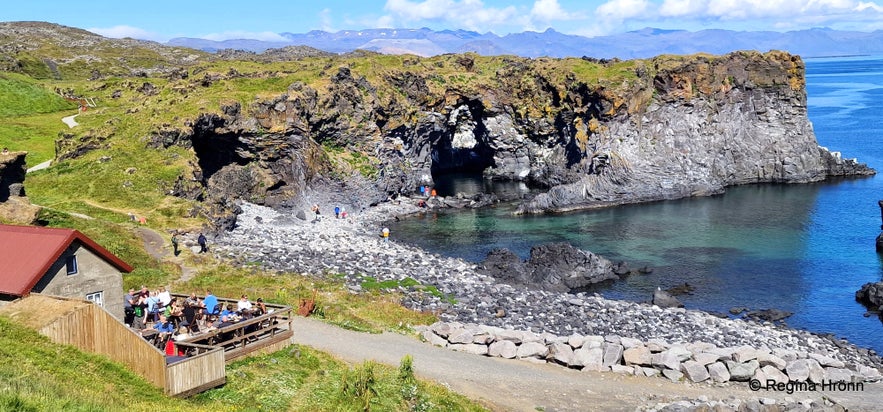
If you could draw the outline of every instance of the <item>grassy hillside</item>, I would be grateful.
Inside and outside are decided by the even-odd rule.
[[[437,385],[416,380],[406,358],[398,370],[386,366],[368,363],[352,368],[324,354],[299,345],[271,354],[238,361],[227,366],[227,384],[189,399],[170,398],[138,376],[103,357],[80,352],[72,347],[54,344],[35,332],[0,317],[0,410],[13,412],[64,411],[210,411],[358,411],[363,410],[404,411],[481,411],[482,407]]]
[[[18,50],[0,58],[0,145],[29,152],[28,165],[56,158],[56,146],[70,158],[55,162],[51,168],[28,174],[24,185],[31,201],[45,207],[39,218],[44,225],[77,228],[137,268],[123,278],[126,287],[169,285],[176,292],[212,290],[219,295],[236,296],[244,292],[271,302],[295,306],[299,299],[318,294],[316,317],[357,331],[408,330],[409,325],[432,323],[434,316],[402,309],[395,294],[377,291],[369,278],[363,288],[374,292],[352,295],[336,280],[267,272],[258,261],[246,268],[229,268],[205,255],[182,254],[178,259],[156,260],[146,252],[129,213],[147,217],[147,226],[167,238],[171,229],[198,231],[207,223],[198,212],[200,203],[169,195],[177,183],[191,181],[197,160],[193,149],[177,146],[162,148],[150,143],[158,131],[187,130],[201,113],[218,113],[222,106],[238,102],[247,118],[254,103],[294,93],[292,85],[309,86],[322,99],[335,86],[331,80],[344,67],[357,79],[363,77],[376,89],[370,97],[380,107],[398,107],[386,127],[406,126],[424,106],[444,107],[450,90],[452,95],[483,96],[494,90],[521,90],[521,95],[498,93],[523,116],[555,117],[554,106],[531,93],[538,87],[563,91],[576,81],[608,90],[628,89],[636,78],[636,68],[646,62],[620,62],[607,65],[580,59],[525,59],[509,56],[447,55],[428,58],[371,54],[304,58],[282,62],[221,61],[194,50],[165,48],[146,42],[105,39],[85,31],[41,23],[0,24],[0,50]],[[137,377],[107,361],[47,342],[37,335],[0,319],[0,410],[217,410],[365,410],[479,410],[477,406],[436,386],[414,381],[406,361],[398,371],[370,363],[352,369],[323,354],[298,347],[228,365],[228,385],[188,400],[169,399]],[[61,118],[75,113],[76,106],[55,95],[56,87],[97,101],[99,106],[80,113],[74,130],[61,123]],[[347,147],[322,145],[335,165],[361,165]],[[396,85],[418,77],[428,90],[422,98]],[[200,272],[188,282],[178,282],[181,262]],[[254,133],[284,133],[285,123],[254,127]],[[551,85],[539,85],[535,75],[539,74]],[[366,120],[354,117],[345,121],[357,124]]]

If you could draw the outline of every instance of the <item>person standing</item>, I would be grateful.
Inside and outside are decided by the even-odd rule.
[[[200,247],[200,253],[204,253],[207,252],[207,240],[203,233],[200,233],[198,237],[197,241]]]
[[[179,251],[178,246],[179,248],[179,241],[177,236],[177,232],[174,232],[171,238],[171,243],[173,247],[173,254],[174,256],[178,256],[180,252]]]
[[[384,243],[388,243],[389,237],[390,232],[388,228],[387,229],[386,227],[382,229],[381,235],[384,241]]]
[[[335,206],[334,210],[335,218],[337,219],[341,218],[340,217],[341,208],[339,206]]]
[[[131,327],[135,316],[134,306],[135,302],[135,292],[134,288],[130,288],[127,293],[124,297],[124,322],[127,326]]]

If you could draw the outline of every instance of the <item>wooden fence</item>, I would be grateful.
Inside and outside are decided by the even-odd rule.
[[[3,306],[0,313],[31,327],[55,342],[74,346],[86,351],[104,355],[115,361],[123,364],[172,396],[187,396],[226,383],[224,349],[195,344],[179,344],[196,354],[168,364],[166,355],[102,308],[87,301],[33,294],[27,297]]]

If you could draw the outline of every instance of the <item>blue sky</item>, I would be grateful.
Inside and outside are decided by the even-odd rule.
[[[155,0],[150,1],[100,0],[76,1],[7,0],[0,11],[0,21],[37,20],[82,28],[110,37],[127,37],[163,41],[176,37],[197,37],[218,40],[234,38],[276,39],[281,32],[299,33],[314,30],[338,31],[371,28],[404,28],[461,29],[495,33],[501,35],[528,30],[541,31],[550,28],[566,33],[592,36],[609,34],[649,27],[668,29],[700,30],[707,28],[784,31],[821,27],[843,30],[871,31],[883,29],[883,0],[858,1],[844,0],[533,0],[507,1],[483,0],[449,0],[271,1],[215,0],[211,2]]]

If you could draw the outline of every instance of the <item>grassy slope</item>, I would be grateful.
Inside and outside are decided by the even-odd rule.
[[[76,113],[77,104],[64,99],[29,77],[10,73],[0,73],[0,146],[7,147],[11,150],[29,150],[28,164],[33,165],[55,157],[54,140],[60,131],[67,128],[60,120],[61,114],[68,115]]]
[[[337,282],[294,275],[264,273],[259,264],[246,268],[218,267],[204,256],[182,255],[189,265],[202,268],[201,273],[187,283],[173,284],[179,274],[176,265],[155,261],[144,250],[127,213],[148,216],[148,225],[163,234],[170,228],[198,228],[204,221],[189,217],[190,202],[165,195],[179,175],[186,176],[194,159],[192,151],[174,147],[160,150],[146,148],[146,138],[161,125],[179,128],[202,112],[217,112],[222,104],[237,101],[246,112],[253,101],[284,94],[292,83],[302,82],[322,93],[340,66],[350,66],[354,76],[364,76],[375,85],[392,73],[407,71],[430,75],[426,84],[437,94],[451,87],[467,94],[495,85],[499,71],[509,68],[516,58],[475,56],[475,70],[465,72],[454,55],[423,59],[407,56],[372,56],[361,58],[312,58],[283,63],[223,62],[202,63],[189,80],[171,80],[159,78],[111,78],[95,81],[84,80],[92,68],[76,63],[58,68],[65,81],[45,80],[41,83],[22,76],[9,75],[7,95],[53,96],[53,87],[71,88],[80,95],[98,99],[100,106],[77,117],[80,126],[71,131],[59,121],[76,107],[33,98],[36,104],[4,118],[0,130],[0,142],[15,150],[29,150],[29,165],[53,158],[55,140],[61,132],[74,133],[77,138],[100,138],[103,148],[29,175],[25,183],[30,200],[47,208],[40,217],[47,225],[77,228],[135,266],[137,271],[124,277],[125,286],[170,284],[179,293],[211,288],[221,296],[236,296],[243,292],[270,302],[293,305],[318,292],[318,317],[355,330],[407,330],[408,325],[431,323],[433,315],[416,313],[401,308],[394,293],[350,294]],[[0,319],[0,353],[5,361],[0,367],[0,409],[27,410],[113,410],[135,402],[126,410],[227,410],[256,405],[266,410],[325,410],[357,410],[361,402],[370,402],[378,410],[473,410],[477,407],[436,387],[400,381],[397,373],[370,363],[351,370],[321,354],[301,348],[234,363],[228,367],[229,384],[188,401],[170,400],[115,365],[49,343]],[[590,84],[615,85],[633,77],[632,62],[608,67],[577,59],[560,61],[538,59],[532,69],[544,73],[562,89],[570,74]],[[202,76],[228,73],[232,69],[261,76],[213,81],[210,86],[193,85]],[[80,386],[99,387],[105,393],[128,394],[128,401],[112,395],[97,406],[90,390],[80,391]],[[401,90],[378,89],[381,102],[404,97]],[[529,102],[525,112],[539,114],[548,109],[543,102]],[[158,87],[158,95],[147,95],[137,91],[146,81]],[[34,58],[33,73],[42,73],[39,58]],[[52,361],[59,350],[70,362]],[[9,365],[28,365],[20,375]],[[83,379],[67,379],[82,368]],[[101,73],[116,73],[120,69],[112,65]],[[38,342],[30,351],[20,342]],[[366,389],[364,383],[373,381],[376,392]],[[75,218],[71,213],[88,215],[94,219]],[[121,97],[111,97],[119,89]],[[92,367],[76,367],[88,362]]]
[[[356,411],[367,403],[372,410],[391,410],[479,411],[481,407],[437,385],[415,380],[412,373],[369,363],[352,368],[320,352],[297,346],[271,354],[240,360],[227,366],[228,381],[225,386],[185,400],[164,396],[161,389],[156,388],[125,368],[102,357],[80,352],[72,347],[54,344],[35,332],[0,317],[0,410],[7,411],[188,411],[201,410],[224,411]]]

